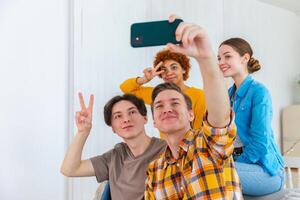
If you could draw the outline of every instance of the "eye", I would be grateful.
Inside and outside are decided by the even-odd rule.
[[[175,65],[172,65],[171,67],[171,71],[172,69],[173,71],[178,69],[179,68]]]
[[[128,113],[131,115],[136,113],[138,111],[134,110],[132,110]]]
[[[155,109],[159,109],[163,107],[162,104],[159,104],[154,107]]]
[[[115,115],[114,114],[114,119],[118,119],[121,118],[121,115],[119,114]]]
[[[217,57],[217,60],[220,61],[222,59],[219,57]]]
[[[172,102],[172,106],[176,106],[179,105],[179,102]]]
[[[230,55],[226,55],[225,58],[228,59],[232,57]]]

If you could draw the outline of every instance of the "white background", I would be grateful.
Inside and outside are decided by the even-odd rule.
[[[280,143],[280,111],[283,107],[300,101],[300,92],[296,85],[296,78],[300,71],[300,16],[293,13],[255,0],[191,0],[187,1],[177,0],[129,0],[120,1],[114,0],[85,0],[0,0],[0,106],[0,200],[14,200],[57,199],[84,200],[92,198],[97,187],[95,178],[66,179],[60,174],[59,169],[66,149],[74,134],[73,113],[79,108],[77,96],[77,91],[82,91],[87,101],[89,93],[95,94],[94,127],[84,150],[84,158],[100,154],[106,151],[121,140],[103,123],[103,105],[112,96],[120,93],[119,84],[127,78],[141,75],[144,68],[152,65],[153,57],[161,47],[134,49],[129,46],[130,25],[135,22],[159,20],[167,19],[169,14],[176,13],[185,20],[199,24],[207,30],[216,51],[220,42],[230,37],[243,37],[251,43],[254,50],[254,55],[262,64],[262,70],[253,76],[268,87],[272,95],[274,112],[273,125],[276,139]],[[197,66],[194,61],[188,84],[202,88],[202,80]],[[151,135],[158,135],[149,122],[147,129]],[[156,79],[153,85],[160,82]]]

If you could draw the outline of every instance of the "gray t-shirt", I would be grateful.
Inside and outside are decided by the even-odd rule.
[[[111,195],[112,199],[121,200],[123,199],[128,200],[139,200],[144,198],[146,171],[150,162],[157,158],[165,150],[166,146],[166,142],[158,138],[152,137],[150,144],[146,150],[141,156],[135,157],[130,150],[126,143],[122,142],[115,145],[113,149],[107,152],[102,155],[90,158],[96,175],[97,181],[100,182],[107,180],[109,180]]]

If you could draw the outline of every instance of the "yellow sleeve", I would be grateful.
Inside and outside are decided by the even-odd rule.
[[[226,160],[230,159],[234,148],[233,143],[236,136],[236,127],[234,121],[234,114],[231,110],[231,119],[229,123],[226,127],[222,128],[215,128],[211,126],[207,120],[207,114],[204,118],[204,120],[202,128],[202,133],[198,135],[197,139],[201,139],[203,135],[203,137],[206,139],[202,140],[207,144],[208,150],[213,159],[221,166],[223,166],[226,162]]]
[[[205,114],[206,110],[206,106],[205,99],[204,91],[200,89],[193,88],[193,89],[187,91],[186,94],[187,95],[190,97],[193,105],[192,106],[193,111],[194,115],[194,119],[191,124],[193,130],[197,130],[201,127],[203,122],[203,118]]]
[[[144,100],[145,104],[146,104],[150,105],[152,101],[151,102],[151,97],[153,89],[153,87],[147,87],[139,85],[136,81],[137,78],[130,78],[126,80],[120,85],[120,88],[123,93],[127,93],[132,94]]]
[[[212,157],[221,165],[225,163],[224,161],[231,157],[232,154],[234,149],[233,143],[236,136],[236,127],[234,121],[234,114],[232,110],[231,113],[231,119],[229,123],[226,127],[222,128],[215,128],[211,126],[207,120],[207,117],[204,118],[203,129],[203,135],[206,139],[205,140],[208,146],[209,151]]]

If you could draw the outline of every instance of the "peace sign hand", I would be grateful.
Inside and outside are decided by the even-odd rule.
[[[92,127],[92,115],[94,100],[94,95],[90,95],[90,98],[88,107],[85,105],[82,93],[78,92],[80,93],[78,94],[81,108],[81,111],[76,112],[75,120],[78,131],[78,133],[87,134],[89,134]]]
[[[145,76],[141,77],[137,80],[140,85],[147,83],[152,80],[155,76],[158,76],[164,72],[163,70],[160,70],[160,68],[163,64],[162,60],[161,62],[156,65],[157,66],[147,68],[143,70],[144,75]]]

